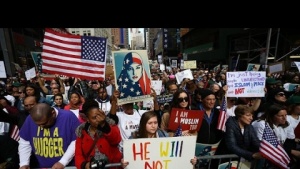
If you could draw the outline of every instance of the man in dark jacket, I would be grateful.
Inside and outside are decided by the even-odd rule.
[[[204,111],[204,118],[202,122],[201,126],[198,132],[197,141],[197,143],[209,144],[213,144],[217,143],[223,138],[224,132],[220,130],[217,129],[218,121],[219,116],[220,112],[215,106],[215,103],[216,99],[214,94],[211,90],[207,89],[206,89],[201,92],[201,98],[202,102],[199,106],[199,109]]]
[[[202,123],[197,135],[197,144],[209,144],[212,146],[208,146],[208,148],[204,148],[200,153],[201,154],[196,154],[196,156],[201,156],[209,154],[218,154],[218,151],[220,147],[220,143],[224,136],[224,132],[222,130],[218,130],[217,128],[220,111],[215,106],[216,99],[215,95],[212,91],[208,89],[204,89],[201,93],[201,101],[202,103],[196,108],[203,111],[204,111],[204,118],[202,121]],[[207,167],[208,163],[208,160],[200,160],[200,163],[197,164],[197,167]],[[217,145],[217,151],[212,149],[210,151],[209,147]]]

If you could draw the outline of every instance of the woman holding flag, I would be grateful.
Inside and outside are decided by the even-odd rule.
[[[257,120],[252,123],[254,127],[259,140],[261,140],[260,151],[264,157],[268,160],[267,165],[269,166],[273,166],[276,168],[289,168],[287,167],[295,168],[300,168],[299,162],[300,158],[300,151],[296,150],[295,134],[292,127],[287,121],[286,116],[287,118],[287,112],[286,107],[278,105],[271,105],[261,117]],[[268,153],[270,150],[272,153]]]

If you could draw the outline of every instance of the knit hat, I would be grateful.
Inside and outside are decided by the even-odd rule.
[[[214,95],[214,94],[211,90],[207,89],[203,90],[200,91],[201,99],[203,99],[209,95]]]

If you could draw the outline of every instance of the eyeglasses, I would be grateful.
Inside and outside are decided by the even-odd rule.
[[[185,101],[186,103],[188,101],[188,97],[183,97],[185,98],[177,98],[178,101],[181,102]]]
[[[286,95],[283,93],[279,93],[277,95],[281,96],[281,97]]]

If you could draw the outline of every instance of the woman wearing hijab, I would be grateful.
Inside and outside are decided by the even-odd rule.
[[[125,98],[129,97],[127,96],[134,97],[144,95],[149,95],[151,92],[150,84],[151,86],[149,75],[146,73],[144,65],[143,61],[141,57],[138,53],[134,52],[129,52],[124,58],[122,70],[117,80],[118,89],[121,93],[120,95],[120,99]]]

